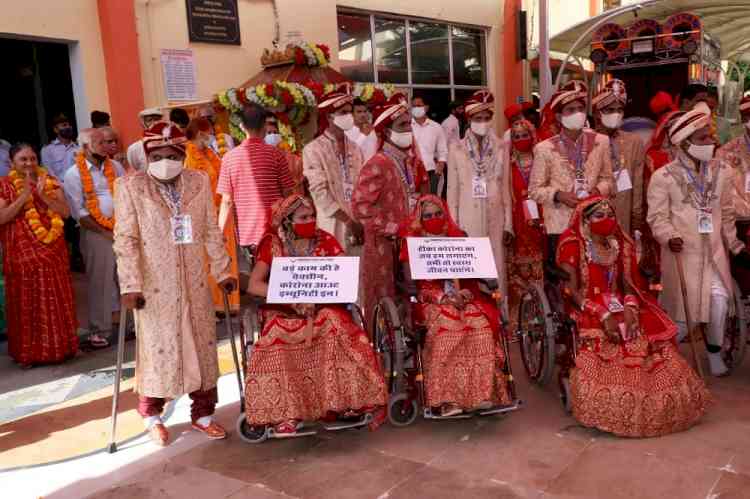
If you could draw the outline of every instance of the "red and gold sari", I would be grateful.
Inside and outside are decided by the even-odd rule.
[[[470,290],[472,297],[463,310],[443,302],[447,287],[454,281],[434,280],[421,280],[416,282],[418,293],[418,303],[414,305],[413,314],[415,321],[428,327],[423,354],[426,400],[429,407],[436,407],[445,404],[454,404],[465,410],[472,410],[487,402],[493,405],[511,404],[505,375],[502,370],[505,358],[500,339],[500,319],[497,306],[491,299],[481,292],[475,280],[459,280],[459,288]],[[426,201],[441,207],[446,217],[446,237],[465,237],[464,233],[451,218],[445,201],[434,195],[423,195],[419,199],[409,220],[399,233],[403,237],[435,237],[424,231],[421,225],[422,209]],[[400,253],[400,261],[408,262],[408,249],[405,240]]]
[[[221,201],[221,197],[217,192],[217,185],[222,162],[217,155],[208,147],[200,149],[191,142],[186,145],[185,168],[202,171],[208,175],[218,216]],[[231,259],[231,272],[234,277],[238,278],[238,260],[234,216],[230,216],[227,221],[224,234],[226,240],[225,247]],[[223,293],[209,271],[206,270],[207,277],[212,295],[215,311],[224,313]],[[229,294],[230,311],[239,311],[240,299],[239,289]],[[208,269],[208,260],[206,260],[206,269]]]
[[[610,294],[616,296],[620,304],[627,302],[623,288],[625,282],[639,306],[640,335],[628,341],[615,343],[605,332],[603,323],[597,315],[588,311],[570,310],[571,315],[576,321],[579,337],[578,353],[570,376],[572,413],[581,424],[625,437],[649,437],[663,435],[691,428],[705,412],[710,396],[703,382],[678,352],[675,342],[677,327],[645,289],[643,278],[639,275],[633,242],[618,226],[609,244],[617,254],[611,265],[598,263],[590,256],[594,251],[589,246],[590,237],[582,213],[593,204],[605,201],[600,197],[594,197],[580,203],[558,245],[557,258],[558,265],[567,264],[575,269],[579,285],[587,299],[606,308],[605,297]],[[624,321],[623,312],[612,312],[619,324]]]
[[[261,312],[263,326],[260,339],[255,343],[247,368],[246,385],[246,413],[248,423],[252,425],[276,424],[288,420],[312,421],[351,410],[356,412],[371,411],[386,404],[387,392],[383,374],[365,331],[354,323],[348,310],[341,305],[318,305],[311,320],[297,314],[291,306],[277,305],[265,305]],[[272,229],[262,239],[258,247],[256,259],[270,266],[274,257],[290,256],[282,223],[303,202],[313,203],[297,193],[277,203],[272,210]],[[341,256],[343,251],[336,239],[325,231],[318,229],[309,256]]]
[[[18,363],[26,366],[61,362],[76,355],[78,347],[77,324],[66,242],[62,236],[50,244],[42,243],[31,230],[25,218],[26,209],[22,209],[14,219],[0,226],[0,243],[3,249],[3,271],[5,278],[6,308],[9,355]],[[10,205],[17,198],[16,189],[7,177],[0,179],[0,197]],[[47,214],[47,207],[38,195],[34,187],[33,200],[43,226],[49,227],[51,222]]]

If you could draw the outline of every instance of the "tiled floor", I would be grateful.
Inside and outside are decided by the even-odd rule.
[[[710,382],[716,402],[702,422],[689,431],[656,439],[621,439],[580,427],[562,410],[552,390],[529,386],[521,376],[519,390],[527,404],[521,411],[502,417],[446,422],[419,422],[408,428],[383,427],[375,432],[359,431],[320,434],[306,438],[270,441],[259,445],[247,445],[235,435],[221,442],[206,442],[180,422],[169,423],[176,441],[166,449],[156,450],[144,439],[134,446],[146,455],[119,465],[113,462],[127,455],[128,449],[119,457],[101,454],[64,465],[71,469],[88,470],[69,479],[46,498],[89,497],[100,499],[207,497],[212,499],[233,498],[453,498],[457,497],[478,498],[750,498],[750,362],[732,377]],[[239,405],[235,401],[219,409],[218,419],[232,429]],[[222,379],[222,400],[237,394],[231,376]],[[188,411],[184,399],[177,405]],[[92,476],[91,466],[102,470]]]

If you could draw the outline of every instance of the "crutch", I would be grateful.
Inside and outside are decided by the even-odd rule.
[[[118,450],[116,442],[116,428],[120,388],[120,382],[121,378],[124,353],[124,347],[127,325],[128,309],[122,307],[119,327],[117,351],[116,362],[116,372],[112,402],[111,427],[111,435],[108,450],[110,454],[114,453]]]
[[[680,283],[683,301],[684,311],[688,329],[688,333],[690,338],[690,343],[693,357],[696,368],[701,378],[705,380],[702,363],[700,362],[696,346],[695,327],[690,312],[688,303],[687,290],[683,264],[680,253],[673,253],[675,257]]]
[[[229,293],[222,289],[222,294],[223,298],[225,327],[229,334],[231,344],[233,359],[236,371],[236,374],[240,399],[240,408],[241,412],[245,412],[245,405],[243,379],[242,374],[244,367],[245,366],[240,364],[240,360],[238,355],[231,315],[230,314],[229,298],[228,297]],[[240,348],[244,348],[243,344]]]

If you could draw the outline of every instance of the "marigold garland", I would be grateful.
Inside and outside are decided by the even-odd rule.
[[[108,230],[113,230],[115,221],[113,217],[105,217],[101,212],[99,206],[98,198],[94,188],[92,177],[88,168],[84,154],[81,151],[76,158],[76,164],[79,171],[80,178],[85,200],[85,205],[91,216],[99,225]],[[103,168],[103,173],[107,180],[110,193],[114,194],[115,171],[110,159],[106,159]]]
[[[46,214],[50,220],[50,228],[44,226],[34,203],[33,196],[31,196],[24,205],[25,210],[24,217],[28,226],[37,239],[44,244],[50,245],[56,241],[64,232],[64,222],[61,216],[48,207]],[[9,176],[18,196],[23,192],[24,184],[24,178],[15,170],[10,170]],[[47,177],[44,188],[44,192],[49,196],[58,187],[53,180]],[[46,175],[46,170],[41,167],[37,169],[37,176]]]

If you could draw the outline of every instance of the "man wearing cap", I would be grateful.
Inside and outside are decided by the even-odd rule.
[[[141,139],[129,145],[126,154],[127,160],[129,167],[137,171],[142,171],[146,166],[146,156],[143,147],[143,140]],[[154,124],[162,119],[162,112],[157,108],[148,108],[143,110],[139,114],[139,119],[144,130],[148,129]]]
[[[587,94],[580,85],[571,85],[569,90],[565,89],[554,94],[549,104],[548,113],[553,113],[560,132],[538,144],[534,150],[534,158],[529,181],[529,197],[543,208],[544,223],[548,236],[548,270],[554,269],[555,250],[559,236],[569,225],[570,218],[579,201],[593,195],[609,196],[614,194],[614,183],[608,137],[585,127]]]
[[[635,133],[626,132],[620,129],[624,116],[624,112],[627,96],[625,84],[616,78],[608,82],[603,90],[596,95],[592,101],[597,131],[609,138],[609,148],[616,191],[614,205],[618,222],[624,231],[632,236],[636,231],[640,231],[645,219],[644,207],[643,170],[645,154],[643,143]]]
[[[184,169],[186,136],[175,126],[160,121],[145,132],[143,144],[148,163],[146,168],[116,182],[114,248],[117,259],[123,306],[135,310],[136,328],[136,390],[139,398],[138,409],[153,442],[163,447],[170,437],[160,417],[167,399],[175,399],[186,393],[190,393],[192,428],[203,433],[210,439],[224,439],[227,433],[212,417],[217,401],[218,365],[214,308],[204,269],[206,258],[212,275],[226,292],[234,290],[237,284],[230,272],[230,259],[225,250],[222,232],[218,227],[209,179],[204,172]]]
[[[718,150],[716,157],[726,162],[733,170],[733,200],[736,217],[737,237],[747,245],[750,228],[750,96],[746,96],[740,101],[739,110],[743,131],[741,135],[728,142]],[[733,266],[732,270],[744,298],[750,297],[750,273],[741,267]]]
[[[444,175],[448,152],[448,146],[444,131],[440,125],[428,117],[429,106],[425,102],[423,97],[415,96],[412,101],[411,113],[413,117],[412,130],[415,144],[419,151],[421,159],[429,175],[430,187],[430,192],[441,196],[443,192],[438,192],[440,177]]]
[[[393,272],[395,268],[393,238],[397,233],[401,222],[405,220],[414,206],[419,195],[427,190],[427,177],[423,164],[414,150],[412,127],[406,99],[402,94],[394,94],[385,104],[375,109],[374,128],[383,141],[379,151],[362,168],[352,196],[352,209],[354,217],[364,225],[365,233],[361,264],[361,274],[366,277],[363,300],[365,317],[369,320],[379,297],[395,295]]]
[[[114,253],[112,249],[113,205],[113,183],[116,178],[124,175],[123,166],[108,157],[104,130],[91,128],[80,131],[79,140],[82,150],[66,173],[64,179],[64,190],[71,212],[71,216],[81,225],[80,242],[86,268],[88,316],[89,329],[91,333],[89,340],[92,347],[101,348],[108,346],[112,329],[113,313],[118,310],[117,301],[118,296]]]
[[[458,225],[471,237],[489,237],[492,247],[502,292],[505,291],[506,276],[505,265],[505,248],[512,240],[512,215],[509,170],[503,167],[503,148],[492,127],[494,96],[488,90],[479,90],[464,104],[465,114],[470,124],[463,139],[451,144],[448,161],[448,179],[447,200],[449,211]]]
[[[320,121],[326,120],[329,124],[318,137],[306,145],[303,150],[303,172],[308,182],[310,194],[316,207],[318,227],[333,235],[349,255],[353,249],[361,245],[363,234],[363,226],[353,218],[351,206],[352,195],[363,163],[363,156],[359,147],[345,134],[354,128],[354,120],[352,112],[353,97],[345,92],[334,91],[322,97],[318,107]]]
[[[661,302],[668,314],[679,324],[682,338],[687,334],[686,322],[677,257],[681,257],[689,308],[696,323],[707,323],[707,348],[711,373],[716,376],[725,375],[728,371],[721,355],[726,320],[733,294],[733,287],[728,254],[732,255],[738,265],[746,267],[750,257],[744,244],[737,239],[734,212],[733,170],[725,167],[722,161],[713,159],[714,143],[709,129],[710,115],[700,110],[693,110],[677,116],[669,131],[669,138],[675,149],[675,160],[655,172],[648,188],[648,221],[654,236],[661,246],[661,270],[663,286]]]
[[[63,183],[66,171],[73,164],[76,155],[79,151],[79,146],[75,141],[75,132],[68,118],[63,114],[59,114],[53,120],[53,131],[56,137],[54,140],[42,148],[41,153],[41,157],[42,165],[58,180]]]

